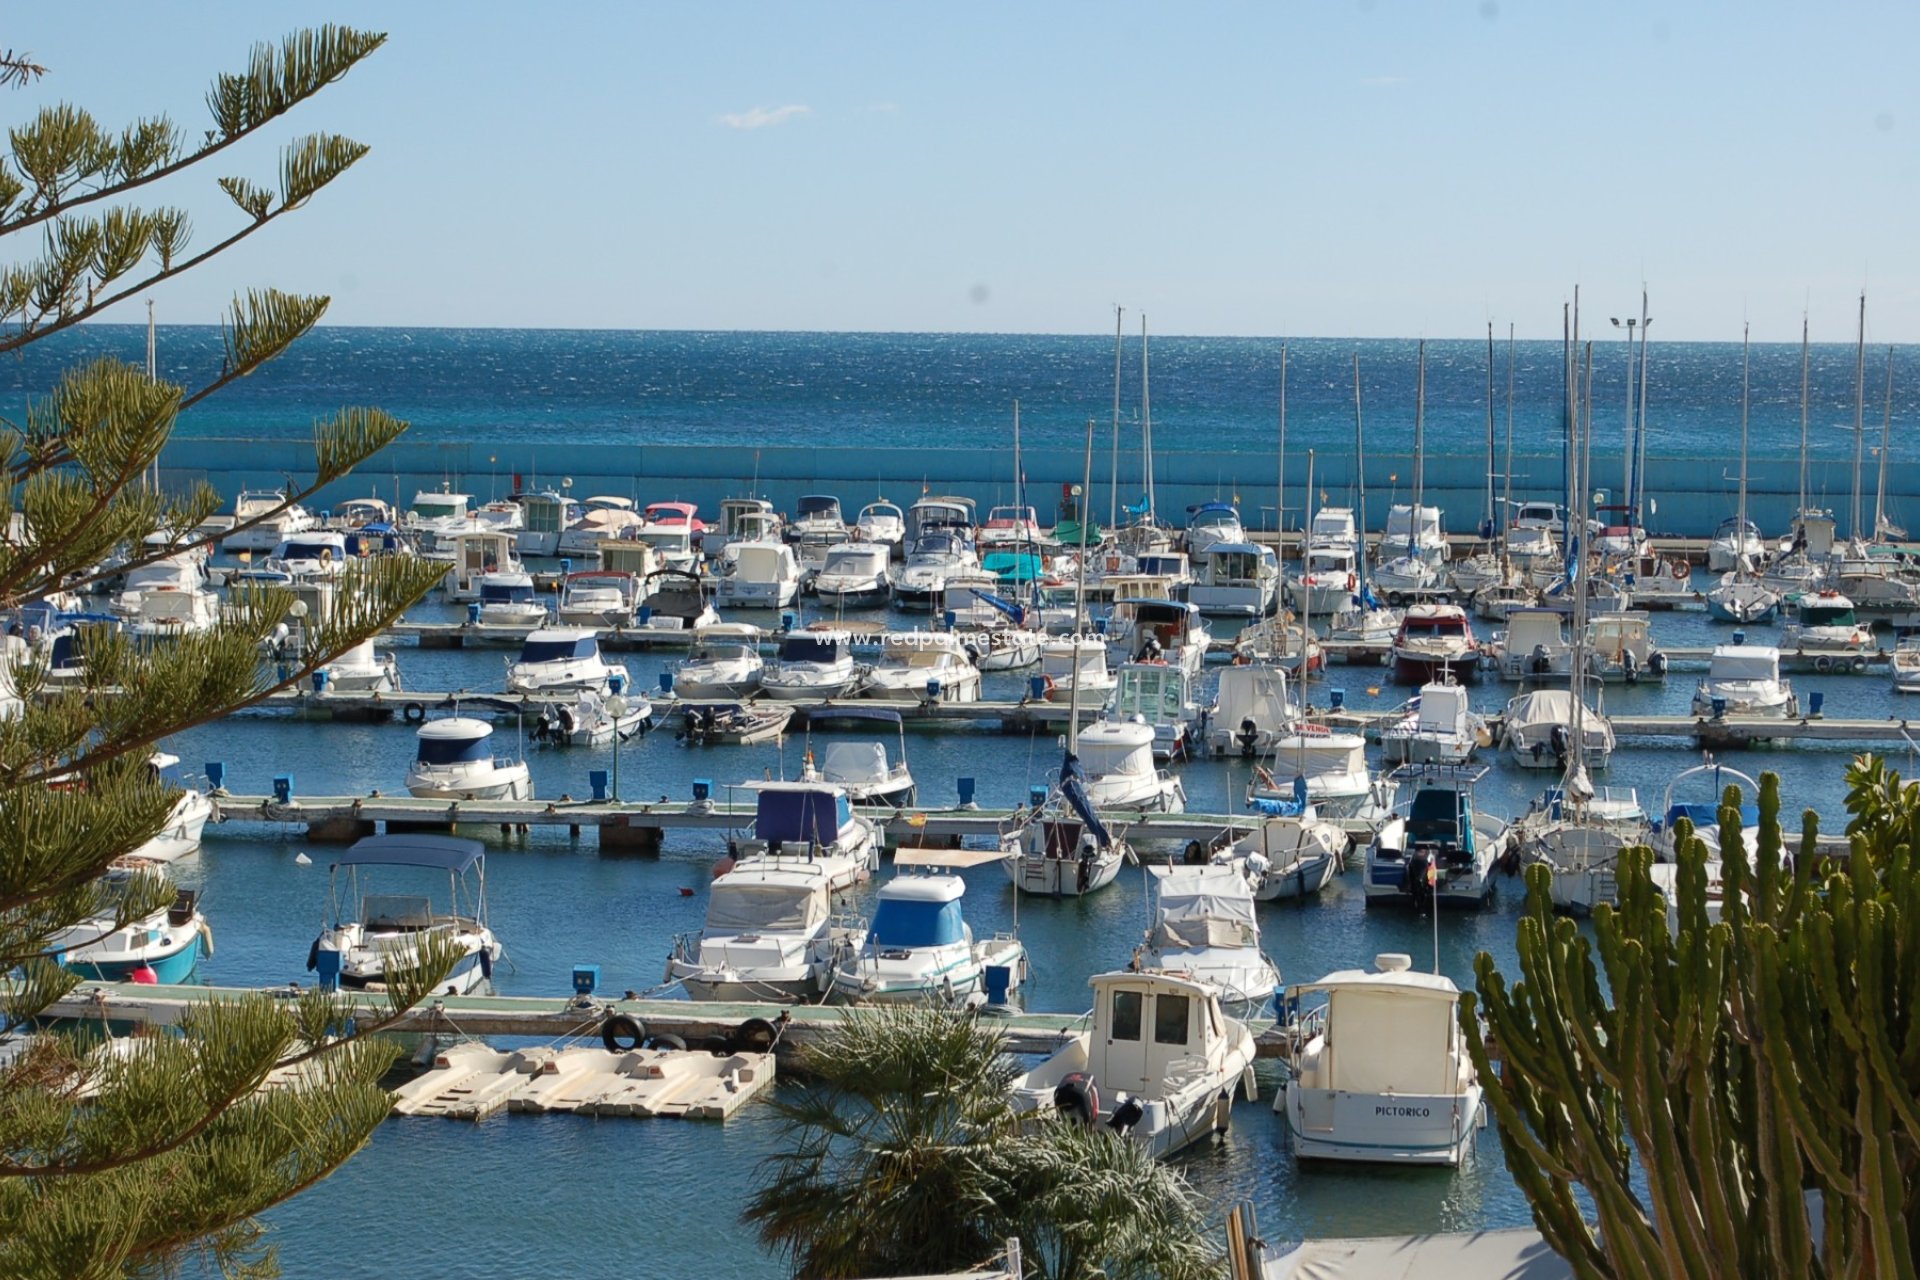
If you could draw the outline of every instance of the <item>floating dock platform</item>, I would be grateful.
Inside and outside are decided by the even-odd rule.
[[[439,1048],[427,1069],[393,1090],[394,1114],[476,1120],[501,1112],[590,1114],[600,1116],[726,1119],[775,1081],[775,1058],[772,1052],[713,1053],[682,1048],[637,1048],[619,1052],[600,1045],[546,1046],[504,1052],[472,1040]]]

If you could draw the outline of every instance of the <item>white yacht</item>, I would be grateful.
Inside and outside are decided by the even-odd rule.
[[[1380,732],[1383,760],[1388,763],[1464,764],[1487,738],[1486,720],[1471,710],[1466,690],[1454,683],[1430,683],[1423,686],[1395,717],[1383,723]]]
[[[1444,976],[1413,973],[1408,955],[1395,953],[1377,956],[1375,971],[1348,970],[1287,989],[1287,1002],[1292,1008],[1311,996],[1326,995],[1326,1003],[1299,1019],[1287,1084],[1275,1107],[1287,1115],[1296,1158],[1457,1166],[1466,1158],[1482,1121],[1483,1093],[1457,1017],[1461,992]]]
[[[1766,544],[1758,528],[1752,521],[1730,516],[1719,523],[1708,546],[1707,567],[1709,572],[1717,574],[1733,571],[1743,563],[1750,569],[1760,565],[1765,556]]]
[[[730,497],[720,500],[718,522],[706,531],[702,539],[702,552],[710,558],[720,558],[734,543],[784,540],[785,522],[769,500],[756,497]]]
[[[532,798],[531,776],[525,762],[494,757],[489,741],[495,729],[486,721],[456,716],[423,723],[417,731],[416,759],[406,776],[406,789],[415,797],[474,800],[510,799],[521,800]]]
[[[308,969],[317,971],[323,988],[339,987],[351,991],[384,991],[388,964],[405,960],[422,939],[432,937],[452,946],[460,958],[441,986],[445,994],[460,995],[489,992],[494,968],[504,951],[488,925],[483,846],[479,841],[444,835],[406,834],[364,837],[337,858],[330,869],[328,920],[309,951]],[[445,872],[451,896],[445,909],[436,907],[429,893],[374,892],[373,867]],[[382,873],[381,882],[402,878],[396,870]]]
[[[220,597],[208,584],[198,557],[181,553],[128,571],[123,588],[110,605],[113,613],[122,619],[129,633],[140,638],[169,638],[211,630],[220,619]]]
[[[553,557],[559,555],[559,543],[564,531],[579,520],[581,515],[580,504],[569,496],[552,490],[524,493],[518,498],[523,520],[516,534],[516,552],[522,556]]]
[[[550,618],[547,606],[538,596],[532,576],[524,572],[501,572],[482,575],[478,581],[479,621],[484,625],[510,627],[537,626]]]
[[[874,542],[855,542],[833,548],[827,552],[822,568],[812,577],[811,588],[815,595],[829,606],[864,606],[885,602],[892,592],[888,575],[890,549],[886,545]]]
[[[1259,617],[1269,612],[1275,604],[1279,579],[1278,560],[1272,548],[1246,543],[1213,543],[1196,563],[1196,579],[1188,590],[1188,600],[1204,615]]]
[[[643,580],[643,594],[636,615],[637,625],[643,629],[673,631],[692,631],[718,624],[722,620],[711,604],[705,581],[698,576],[683,570],[669,568],[655,571]]]
[[[1135,719],[1111,720],[1103,718],[1079,731],[1078,743],[1088,799],[1098,809],[1177,813],[1185,809],[1185,793],[1179,778],[1154,766],[1154,729]]]
[[[242,491],[235,497],[233,519],[236,526],[255,520],[260,522],[229,534],[221,540],[221,549],[229,553],[270,551],[291,534],[300,533],[314,527],[316,519],[297,502],[274,514],[267,514],[288,500],[285,491]]]
[[[155,752],[148,760],[155,781],[178,789],[178,795],[162,831],[125,855],[129,860],[150,863],[165,863],[175,861],[199,849],[204,829],[213,814],[212,803],[205,792],[187,783],[179,773],[180,757],[167,752]]]
[[[995,984],[1001,1001],[1024,980],[1027,966],[1024,946],[1009,934],[977,940],[961,914],[965,883],[959,875],[939,873],[935,866],[970,865],[994,856],[980,851],[899,849],[895,866],[924,867],[925,871],[897,875],[880,887],[873,915],[858,950],[835,969],[832,992],[837,999],[856,1004],[910,1003],[952,1006],[972,1001],[975,996],[993,997]]]
[[[961,637],[949,631],[887,632],[879,659],[870,670],[863,692],[866,697],[917,701],[931,699],[947,703],[978,701],[983,681]]]
[[[599,555],[601,542],[637,538],[646,523],[630,498],[603,496],[588,497],[582,505],[582,515],[559,534],[556,545],[557,555],[570,558],[589,558]]]
[[[1477,909],[1492,898],[1494,866],[1507,851],[1513,836],[1504,822],[1476,807],[1472,788],[1487,770],[1456,766],[1403,766],[1392,777],[1414,793],[1378,830],[1368,849],[1365,885],[1365,903],[1405,904],[1428,910],[1443,904]]]
[[[391,651],[376,653],[374,639],[368,638],[342,654],[331,663],[315,672],[317,691],[361,694],[400,692],[401,682],[396,657]]]
[[[1506,630],[1493,638],[1488,657],[1503,679],[1517,681],[1565,681],[1569,676],[1574,649],[1566,631],[1567,611],[1558,608],[1526,607],[1510,609],[1506,616]]]
[[[1297,606],[1310,615],[1324,618],[1349,608],[1359,589],[1357,553],[1350,538],[1344,542],[1327,545],[1310,545],[1305,554],[1301,574],[1290,583],[1291,594]]]
[[[885,743],[872,741],[830,741],[824,746],[817,769],[809,746],[801,781],[823,781],[845,790],[851,802],[859,806],[901,808],[914,805],[916,785],[907,762],[904,723],[899,713],[886,709],[847,709],[837,713],[837,722],[857,718],[893,727],[898,739],[898,760],[889,760]]]
[[[418,490],[409,506],[401,517],[404,527],[427,543],[436,545],[444,538],[471,528],[473,524],[470,512],[471,495],[451,492],[449,487],[440,491]]]
[[[1245,878],[1256,902],[1305,897],[1320,892],[1342,868],[1350,840],[1338,826],[1317,816],[1309,802],[1299,798],[1290,801],[1256,800],[1253,807],[1262,814],[1258,827],[1212,855],[1213,864],[1230,867]]]
[[[1053,1055],[1011,1082],[1016,1109],[1033,1112],[1056,1111],[1065,1121],[1105,1125],[1163,1159],[1229,1126],[1234,1096],[1256,1097],[1254,1037],[1246,1025],[1228,1016],[1212,987],[1171,973],[1120,971],[1092,976],[1094,1003],[1090,1023]]]
[[[853,812],[850,797],[844,787],[821,780],[748,783],[756,797],[756,813],[749,837],[729,844],[740,860],[762,858],[822,861],[831,869],[832,888],[839,889],[864,881],[879,868],[884,845],[876,823]]]
[[[525,638],[518,659],[509,662],[506,687],[510,693],[535,694],[589,690],[599,693],[617,693],[630,686],[625,665],[607,663],[600,653],[595,630],[587,628],[549,627],[533,631]]]
[[[894,602],[900,605],[920,605],[937,603],[943,595],[949,580],[978,571],[979,562],[971,545],[957,533],[936,530],[924,534],[914,543],[904,563],[894,576],[892,590]]]
[[[1179,667],[1192,677],[1203,671],[1210,635],[1196,605],[1182,601],[1146,599],[1116,599],[1112,611],[1104,621],[1110,659],[1120,662],[1165,663]]]
[[[347,533],[340,531],[313,528],[287,537],[277,543],[260,567],[270,572],[277,571],[291,581],[323,577],[339,578],[350,558]]]
[[[865,677],[863,670],[855,665],[852,652],[852,638],[848,632],[829,629],[810,629],[788,633],[781,637],[774,659],[763,668],[760,688],[765,696],[781,700],[830,699],[850,696]]]
[[[890,557],[897,557],[903,544],[906,528],[904,515],[897,506],[883,499],[864,506],[856,519],[855,528],[861,541],[886,548]]]
[[[1502,746],[1522,768],[1560,769],[1564,767],[1576,712],[1574,695],[1566,689],[1542,689],[1511,699],[1503,716]],[[1616,744],[1613,727],[1604,714],[1584,704],[1579,710],[1584,759],[1589,768],[1606,768]]]
[[[1782,628],[1780,647],[1811,659],[1816,672],[1861,674],[1865,672],[1877,648],[1870,628],[1858,620],[1852,600],[1831,589],[1802,594],[1797,598],[1794,619]]]
[[[1223,502],[1209,502],[1188,508],[1187,525],[1181,539],[1182,550],[1196,561],[1216,544],[1245,545],[1248,541],[1238,510],[1233,505]]]
[[[1244,1019],[1262,1016],[1270,1007],[1281,979],[1277,966],[1261,949],[1254,894],[1245,874],[1227,865],[1148,866],[1153,895],[1152,919],[1144,945],[1135,955],[1140,970],[1178,974],[1213,989],[1228,1017]]]
[[[576,692],[572,698],[548,704],[542,708],[532,733],[534,740],[560,746],[593,746],[628,740],[650,727],[654,713],[652,702],[644,697],[620,695],[605,696],[594,690],[584,689]]]
[[[823,494],[802,495],[797,502],[794,519],[786,526],[786,535],[789,541],[797,541],[811,533],[846,533],[846,526],[841,505],[836,496]]]
[[[624,627],[632,624],[638,606],[639,580],[634,573],[619,570],[599,569],[568,573],[562,581],[557,607],[558,621],[564,625],[603,627]]]
[[[732,571],[718,578],[714,591],[716,604],[746,608],[777,609],[786,607],[797,598],[802,574],[792,548],[781,541],[763,542],[737,542],[726,548],[733,565]]]
[[[1277,666],[1249,663],[1236,663],[1219,671],[1216,702],[1209,715],[1210,731],[1209,746],[1215,754],[1229,753],[1251,758],[1271,752],[1279,739],[1290,733],[1299,717],[1299,708],[1289,696],[1287,672]]]
[[[1722,714],[1792,718],[1798,716],[1798,704],[1790,683],[1779,676],[1779,649],[1772,647],[1739,643],[1714,647],[1707,675],[1697,687],[1691,708],[1696,716],[1715,716]]]
[[[987,519],[980,525],[976,541],[979,548],[1030,547],[1038,545],[1043,537],[1033,506],[1001,505],[990,509]]]
[[[707,625],[696,631],[687,657],[676,664],[673,673],[673,692],[683,699],[734,699],[746,697],[758,690],[765,664],[759,652],[759,630],[750,624],[722,624]]]
[[[816,1002],[830,991],[834,970],[851,957],[860,940],[854,928],[835,919],[836,874],[826,861],[784,857],[740,861],[710,884],[705,924],[697,937],[677,936],[666,975],[696,1001]]]
[[[452,561],[442,586],[446,599],[459,602],[479,600],[481,579],[492,574],[521,572],[521,566],[514,548],[514,535],[504,531],[476,528],[467,528],[438,538],[431,559]]]

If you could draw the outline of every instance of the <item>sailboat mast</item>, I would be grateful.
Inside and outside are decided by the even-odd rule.
[[[1510,322],[1509,341],[1507,351],[1507,369],[1503,517],[1499,522],[1503,528],[1512,517],[1512,500],[1513,414],[1515,379],[1515,326]],[[1503,537],[1501,545],[1501,557],[1504,565],[1507,553],[1507,544]]]
[[[1116,336],[1114,354],[1114,378],[1113,383],[1109,531],[1118,527],[1118,463],[1120,432],[1121,398],[1121,381],[1123,346],[1123,307],[1116,305]]]
[[[1741,428],[1741,454],[1739,475],[1737,552],[1735,559],[1735,570],[1738,578],[1744,580],[1747,566],[1746,545],[1748,482],[1747,468],[1750,394],[1749,381],[1749,341],[1750,325],[1743,325]]]
[[[1088,546],[1086,510],[1087,488],[1090,484],[1094,427],[1094,419],[1089,415],[1086,430],[1086,440],[1083,461],[1083,482],[1077,508],[1079,518],[1079,552],[1077,560],[1074,627],[1072,635],[1072,681],[1069,694],[1068,753],[1077,755],[1079,731],[1078,713],[1082,668],[1081,652],[1085,634],[1085,610],[1086,566]]]
[[[1880,449],[1874,523],[1874,539],[1879,539],[1886,524],[1885,502],[1893,395],[1893,370],[1894,348],[1890,345],[1887,352],[1887,365],[1882,439]]]
[[[1149,359],[1147,317],[1143,312],[1141,319],[1142,337],[1142,416],[1146,521],[1150,526],[1157,524],[1157,508],[1155,498],[1150,400]]]
[[[1584,641],[1590,585],[1584,572],[1588,560],[1585,542],[1589,485],[1592,397],[1592,345],[1589,341],[1584,353],[1584,375],[1576,369],[1573,391],[1576,401],[1571,412],[1579,447],[1570,451],[1569,467],[1573,469],[1574,501],[1570,514],[1580,535],[1574,560],[1572,615],[1572,652],[1569,670],[1570,722],[1565,798],[1577,811],[1584,806]],[[1582,785],[1571,785],[1578,779]]]
[[[1353,356],[1353,402],[1354,406],[1357,494],[1356,536],[1358,543],[1358,570],[1364,575],[1366,568],[1366,534],[1367,510],[1365,481],[1366,473],[1366,458],[1364,446],[1360,360],[1357,351]]]
[[[1016,398],[1013,402],[1013,451],[1014,477],[1014,498],[1020,521],[1020,532],[1023,539],[1026,531],[1025,517],[1024,474],[1022,462],[1020,420],[1020,401]],[[1021,539],[1016,539],[1016,547],[1021,546]]]
[[[1807,315],[1803,310],[1803,321],[1801,375],[1799,478],[1799,491],[1796,518],[1803,518],[1807,510],[1808,449],[1809,445],[1809,402],[1810,378],[1809,324]]]
[[[1495,507],[1495,455],[1494,336],[1493,323],[1488,322],[1486,380],[1486,447],[1487,477],[1483,537],[1491,543],[1496,531]]]
[[[1647,294],[1643,287],[1640,320],[1640,355],[1638,363],[1638,406],[1634,442],[1634,470],[1631,486],[1629,522],[1634,529],[1645,529],[1644,513],[1646,474],[1646,423],[1650,381],[1650,367],[1647,350],[1650,333],[1651,318],[1647,311]]]
[[[1306,706],[1305,688],[1310,674],[1310,607],[1312,595],[1310,590],[1303,589],[1301,594],[1299,678],[1297,682],[1301,692],[1300,699],[1302,707]],[[1311,520],[1314,504],[1315,449],[1309,448],[1306,481],[1306,493],[1303,508],[1306,523],[1303,527],[1303,537],[1306,530],[1311,528]],[[1304,559],[1306,544],[1303,540],[1302,555]]]
[[[1407,555],[1411,560],[1418,557],[1418,532],[1423,493],[1424,427],[1424,379],[1425,363],[1424,338],[1418,344],[1417,367],[1416,412],[1412,469],[1412,501],[1410,509]]]
[[[1861,487],[1864,441],[1864,324],[1866,298],[1863,291],[1860,298],[1856,369],[1856,398],[1855,447],[1853,464],[1850,518],[1850,536],[1858,543],[1860,539],[1862,492]]]
[[[1287,430],[1286,409],[1288,358],[1287,344],[1282,343],[1278,415],[1278,447],[1276,509],[1276,559],[1284,563],[1283,543],[1285,502]]]

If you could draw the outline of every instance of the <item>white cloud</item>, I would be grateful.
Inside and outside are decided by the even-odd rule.
[[[749,130],[783,124],[793,118],[810,113],[810,107],[798,104],[788,104],[772,108],[757,106],[746,111],[721,115],[718,122],[732,129]]]

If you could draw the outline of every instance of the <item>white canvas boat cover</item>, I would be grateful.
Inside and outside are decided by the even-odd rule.
[[[1551,1249],[1535,1229],[1519,1228],[1470,1233],[1309,1241],[1280,1256],[1262,1260],[1260,1280],[1455,1280],[1459,1277],[1473,1277],[1477,1280],[1569,1280],[1574,1273],[1568,1263]]]
[[[1297,739],[1289,738],[1277,743],[1272,760],[1272,770],[1278,776],[1302,776],[1310,778],[1326,775],[1366,772],[1365,741],[1356,735],[1335,734],[1322,737],[1307,737],[1303,744]]]
[[[1151,774],[1154,770],[1151,752],[1154,735],[1152,728],[1142,723],[1104,721],[1090,728],[1081,735],[1078,746],[1081,762],[1088,776],[1098,778],[1119,775]]]
[[[1777,679],[1779,653],[1776,648],[1764,646],[1716,646],[1712,654],[1708,679],[1712,681],[1753,681]]]
[[[727,548],[727,554],[736,561],[735,573],[743,581],[759,583],[781,581],[796,573],[792,551],[783,544],[749,543],[735,543]]]
[[[831,910],[825,881],[814,884],[788,884],[751,881],[730,882],[724,877],[712,885],[705,930],[710,934],[732,934],[756,932],[808,932],[825,922]]]
[[[1565,689],[1537,690],[1514,699],[1508,706],[1506,717],[1510,733],[1520,733],[1526,728],[1538,725],[1570,725],[1573,711],[1572,694]],[[1589,719],[1595,714],[1589,709]]]
[[[1430,684],[1422,688],[1416,720],[1416,731],[1427,734],[1450,735],[1458,729],[1467,712],[1468,705],[1466,691],[1457,685]]]
[[[1258,665],[1238,665],[1222,668],[1219,675],[1218,708],[1214,718],[1216,724],[1237,730],[1245,720],[1252,720],[1257,729],[1272,732],[1280,730],[1292,720],[1292,710],[1288,702],[1285,672],[1277,667]]]
[[[826,746],[821,767],[822,776],[833,782],[845,784],[883,780],[888,777],[890,770],[884,745],[876,742],[834,742]]]
[[[1159,883],[1152,941],[1157,948],[1240,947],[1257,945],[1258,936],[1253,895],[1244,875],[1229,866],[1148,867]]]

